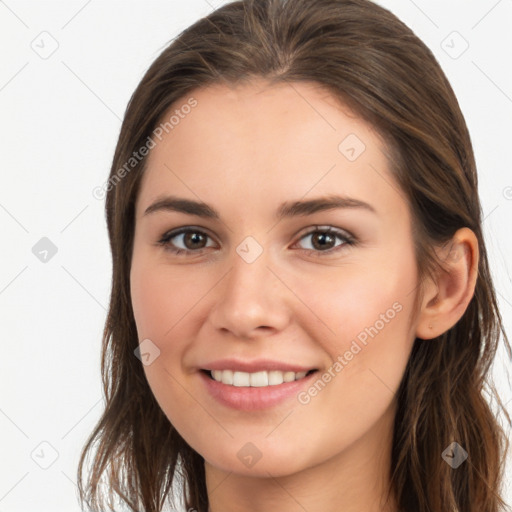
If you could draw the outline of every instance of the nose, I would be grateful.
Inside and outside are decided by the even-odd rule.
[[[285,328],[290,320],[290,306],[289,299],[292,292],[288,289],[277,271],[271,268],[265,251],[254,261],[248,262],[234,250],[232,257],[232,264],[226,275],[216,287],[212,297],[214,304],[210,313],[210,321],[217,330],[228,331],[235,337],[239,339],[247,339],[255,336],[270,335]]]

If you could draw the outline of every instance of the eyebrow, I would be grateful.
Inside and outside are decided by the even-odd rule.
[[[276,211],[275,216],[276,220],[280,220],[293,217],[311,215],[321,211],[337,209],[362,209],[377,214],[373,206],[361,200],[345,196],[333,195],[307,200],[286,202],[282,203]],[[211,206],[206,203],[188,199],[171,196],[166,196],[158,199],[146,209],[143,215],[144,216],[163,211],[173,211],[193,215],[204,218],[220,220],[220,214]]]

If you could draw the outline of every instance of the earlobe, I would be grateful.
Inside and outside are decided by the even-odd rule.
[[[478,272],[478,264],[479,258],[478,241],[473,231],[465,227],[456,232],[449,243],[437,251],[445,269],[441,269],[437,272],[435,282],[431,280],[427,283],[416,330],[416,337],[423,339],[431,339],[439,336],[451,328],[460,320],[473,296]]]

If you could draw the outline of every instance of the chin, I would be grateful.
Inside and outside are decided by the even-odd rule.
[[[234,446],[232,443],[229,450],[223,450],[222,453],[216,453],[205,459],[208,464],[223,471],[233,473],[242,476],[249,476],[262,478],[287,476],[301,471],[306,468],[305,461],[297,460],[297,447],[292,447],[284,453],[276,453],[274,449],[262,446],[262,443],[252,443],[248,441],[241,446],[233,455],[232,451]]]

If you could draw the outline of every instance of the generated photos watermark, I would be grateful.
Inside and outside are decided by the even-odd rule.
[[[301,392],[296,396],[300,404],[305,405],[309,404],[313,397],[317,396],[319,392],[323,390],[327,384],[341,372],[349,363],[368,343],[369,337],[372,339],[380,333],[395,317],[398,313],[402,311],[403,307],[398,301],[395,301],[390,309],[389,307],[385,313],[381,313],[378,319],[370,327],[366,327],[353,339],[349,348],[345,351],[343,355],[339,355],[334,363],[306,390]],[[364,346],[362,348],[358,343],[358,341]]]
[[[198,104],[197,100],[193,96],[177,110],[176,108],[168,120],[158,125],[152,132],[152,136],[148,136],[144,144],[128,158],[126,162],[101,186],[97,186],[92,190],[92,194],[95,199],[100,200],[104,199],[107,193],[111,190],[132,170],[137,166],[162,139],[164,135],[170,133]]]

